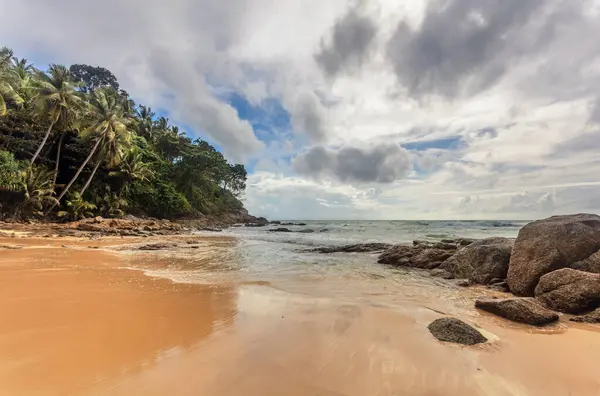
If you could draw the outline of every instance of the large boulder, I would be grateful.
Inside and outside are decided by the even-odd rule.
[[[533,298],[512,298],[502,299],[482,298],[476,300],[475,304],[476,308],[483,310],[516,322],[537,326],[542,326],[556,321],[560,318],[556,313],[551,311],[537,303]]]
[[[457,343],[467,345],[473,345],[486,342],[487,338],[483,336],[480,332],[471,326],[460,320],[455,318],[440,318],[431,323],[428,328],[432,335],[441,341]]]
[[[583,260],[574,263],[569,267],[571,268],[587,272],[600,273],[600,250],[587,258]]]
[[[564,268],[542,276],[535,290],[535,295],[538,300],[550,308],[562,312],[576,314],[594,309],[600,306],[600,274],[595,274],[568,268]]]
[[[443,249],[434,245],[423,245],[419,244],[414,246],[402,245],[396,245],[392,247],[379,256],[378,263],[425,269],[433,269],[438,267],[456,252],[456,248],[450,249],[445,245]]]
[[[466,278],[470,280],[474,283],[483,284],[490,284],[493,279],[506,279],[512,248],[514,243],[514,239],[495,237],[476,241],[462,248],[455,254],[443,263],[440,268],[450,272],[456,278]]]
[[[533,296],[536,286],[543,275],[556,270],[567,267],[576,262],[586,259],[596,252],[600,250],[600,216],[589,214],[575,214],[577,215],[556,216],[530,223],[521,229],[515,242],[510,261],[507,279],[510,289],[514,294],[522,296]]]

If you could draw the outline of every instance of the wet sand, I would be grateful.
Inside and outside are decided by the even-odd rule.
[[[120,266],[164,269],[164,261],[150,254],[129,255],[90,248],[136,241],[116,239],[100,241],[6,238],[0,244],[25,244],[23,250],[0,250],[0,395],[183,395],[312,396],[349,395],[600,395],[600,334],[597,326],[562,323],[557,327],[541,330],[512,324],[443,299],[424,300],[420,295],[398,289],[399,301],[390,299],[390,293],[377,300],[320,296],[296,284],[296,292],[282,291],[268,285],[234,282],[206,285],[179,284]],[[463,347],[437,342],[426,329],[427,323],[449,312],[479,326],[498,338],[492,343],[475,347]],[[326,280],[319,288],[359,288],[363,285]],[[223,240],[207,240],[201,250],[216,242],[220,250],[228,243]],[[464,290],[464,300],[469,302],[479,291]]]

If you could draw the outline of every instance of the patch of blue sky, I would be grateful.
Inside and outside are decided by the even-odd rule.
[[[417,141],[405,143],[401,144],[406,150],[413,151],[424,151],[432,149],[447,150],[454,150],[459,149],[465,146],[466,144],[460,136],[455,136],[451,137],[430,140]]]

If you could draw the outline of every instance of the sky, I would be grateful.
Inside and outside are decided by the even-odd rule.
[[[37,65],[82,63],[107,67],[117,76],[121,86],[138,101],[159,110],[183,129],[218,146],[230,161],[246,164],[249,174],[244,202],[250,213],[272,219],[530,219],[575,212],[600,213],[600,0],[211,0],[52,0],[0,0],[0,42]]]

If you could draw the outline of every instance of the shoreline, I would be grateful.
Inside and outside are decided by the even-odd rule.
[[[141,270],[123,268],[130,255],[103,249],[109,246],[148,242],[147,238],[108,238],[97,241],[71,238],[24,238],[0,238],[0,244],[22,242],[24,249],[4,250],[0,262],[0,303],[11,307],[0,324],[0,381],[0,386],[6,394],[46,395],[67,393],[99,395],[162,394],[253,395],[363,395],[387,389],[416,394],[472,395],[560,395],[569,391],[587,396],[600,388],[594,363],[600,355],[599,332],[593,325],[560,324],[566,328],[537,329],[517,324],[472,309],[465,318],[499,339],[484,346],[466,348],[437,342],[426,330],[426,324],[456,303],[404,301],[401,309],[365,301],[351,301],[289,293],[261,284],[187,284],[145,275]],[[161,264],[161,255],[151,252],[137,257],[148,267]],[[478,292],[465,288],[459,292],[471,299]],[[199,237],[209,246],[211,237]]]

